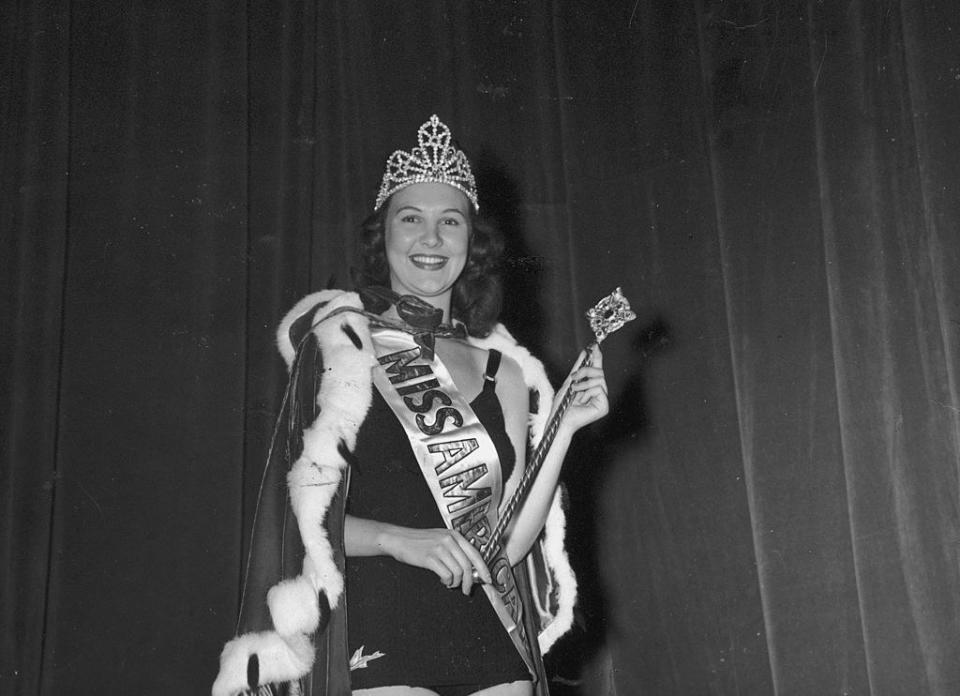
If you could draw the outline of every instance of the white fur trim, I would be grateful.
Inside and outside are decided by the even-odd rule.
[[[295,352],[288,333],[292,324],[319,303],[326,303],[316,313],[312,330],[318,341],[324,368],[317,399],[320,410],[316,419],[303,433],[303,452],[288,474],[288,486],[292,506],[306,553],[302,577],[306,577],[315,590],[325,592],[331,608],[337,605],[343,590],[343,579],[333,560],[333,552],[323,523],[326,513],[339,485],[342,471],[347,465],[339,451],[342,442],[351,452],[355,445],[357,432],[369,408],[372,398],[372,369],[374,362],[368,321],[356,313],[345,313],[325,319],[333,311],[342,307],[362,308],[358,295],[336,291],[323,291],[304,298],[285,317],[278,330],[278,345],[290,368]],[[361,342],[360,349],[354,342],[354,337]]]
[[[301,457],[293,466],[288,476],[288,483],[291,505],[295,515],[306,554],[302,571],[316,591],[325,591],[331,608],[336,606],[343,589],[343,579],[333,559],[333,551],[323,523],[330,504],[339,487],[340,471],[344,463],[335,448],[324,465],[320,465],[306,457]]]
[[[289,370],[295,357],[296,347],[292,345],[289,335],[290,329],[295,321],[322,302],[329,301],[333,296],[342,295],[341,291],[321,291],[309,294],[296,303],[292,309],[287,313],[279,325],[276,332],[276,339],[279,350]]]
[[[312,634],[319,626],[319,608],[317,592],[312,583],[306,577],[299,577],[282,581],[270,589],[267,596],[267,602],[274,627],[280,636],[288,636],[298,634]]]
[[[267,601],[275,631],[245,634],[229,642],[222,653],[220,673],[214,685],[213,696],[231,696],[246,689],[247,659],[255,652],[260,660],[260,683],[284,682],[302,677],[312,668],[314,649],[308,637],[319,625],[318,592],[324,592],[331,608],[336,607],[343,590],[343,578],[336,566],[324,522],[330,503],[337,492],[345,462],[340,452],[341,441],[352,452],[358,431],[372,400],[372,367],[375,362],[367,319],[356,313],[344,313],[323,321],[333,310],[342,307],[361,308],[359,297],[354,293],[323,291],[305,297],[286,315],[277,332],[278,346],[289,370],[297,353],[288,334],[293,323],[320,303],[327,303],[317,311],[312,329],[317,338],[325,371],[317,398],[320,409],[318,417],[304,432],[302,453],[286,477],[291,503],[305,551],[302,572],[298,577],[281,581],[268,592]],[[354,342],[354,337],[361,342],[360,349]]]
[[[320,347],[324,369],[317,400],[320,409],[319,416],[303,433],[303,452],[288,474],[288,486],[292,506],[306,553],[303,572],[317,589],[325,592],[331,608],[336,607],[343,590],[343,579],[333,560],[333,553],[323,522],[331,501],[338,489],[342,470],[347,466],[339,450],[342,442],[351,452],[355,446],[357,433],[372,402],[372,369],[375,363],[368,323],[360,314],[345,313],[323,321],[323,317],[339,307],[362,307],[357,294],[326,291],[311,296],[314,302],[328,302],[317,313],[313,331]],[[309,309],[300,302],[283,322],[287,326]],[[359,349],[344,329],[348,328],[362,344]]]
[[[540,632],[538,640],[542,653],[546,654],[560,637],[566,633],[573,625],[573,611],[577,595],[577,581],[564,547],[566,520],[558,491],[553,500],[546,520],[544,533],[541,539],[542,550],[547,564],[551,569],[556,579],[557,590],[557,608],[555,616]]]
[[[311,670],[314,659],[314,648],[309,638],[304,635],[282,637],[273,632],[243,634],[227,643],[220,656],[220,671],[211,691],[212,696],[236,696],[249,688],[247,682],[247,668],[250,655],[257,654],[261,684],[290,681],[298,678]]]

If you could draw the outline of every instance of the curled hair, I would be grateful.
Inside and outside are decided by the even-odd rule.
[[[471,206],[469,215],[470,231],[469,250],[465,266],[452,290],[451,311],[452,317],[464,323],[470,336],[483,337],[488,335],[497,321],[501,310],[503,291],[500,269],[504,246],[499,230],[492,224],[477,214]],[[362,223],[360,245],[361,272],[365,282],[390,287],[390,277],[385,244],[386,216],[389,205],[389,198],[382,206]]]

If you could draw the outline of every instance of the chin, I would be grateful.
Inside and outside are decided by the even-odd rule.
[[[448,284],[444,283],[436,284],[431,283],[417,286],[407,286],[403,289],[397,291],[403,294],[404,292],[422,297],[436,297],[452,290],[452,284]]]

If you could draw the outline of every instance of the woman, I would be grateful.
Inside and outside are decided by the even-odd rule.
[[[274,584],[267,596],[271,630],[241,635],[225,647],[214,696],[248,691],[383,696],[526,696],[533,693],[535,676],[545,694],[534,623],[522,566],[552,511],[561,463],[574,431],[606,414],[608,405],[599,351],[589,365],[573,372],[565,383],[575,393],[540,472],[488,566],[479,551],[498,520],[498,510],[517,488],[526,459],[531,385],[549,393],[542,367],[495,322],[501,291],[494,273],[500,246],[494,232],[479,220],[475,182],[465,155],[451,145],[449,130],[434,116],[418,131],[418,146],[390,157],[373,214],[364,226],[366,275],[390,287],[363,292],[375,313],[362,313],[357,295],[330,291],[305,297],[288,315],[277,334],[295,377],[303,372],[305,346],[315,342],[321,358],[318,414],[307,417],[300,453],[288,476],[290,502],[304,549],[300,576]],[[564,565],[555,548],[550,566]],[[258,593],[247,590],[244,598],[256,603]],[[265,545],[253,540],[252,557]]]

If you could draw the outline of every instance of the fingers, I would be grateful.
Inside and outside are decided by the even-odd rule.
[[[482,555],[479,550],[467,541],[462,535],[455,533],[470,563],[470,571],[465,575],[464,582],[469,578],[470,584],[463,587],[464,594],[469,594],[470,587],[474,581],[474,570],[483,582],[492,583],[492,577],[486,564],[484,563]]]
[[[450,588],[455,586],[455,574],[450,570],[450,566],[437,555],[427,559],[425,568],[433,572],[437,575],[444,586]]]
[[[472,569],[466,556],[454,542],[449,546],[445,543],[441,544],[435,551],[434,560],[437,567],[436,571],[444,587],[452,588],[462,586],[465,576],[472,580]]]
[[[574,404],[585,404],[598,397],[605,398],[608,390],[602,367],[596,366],[591,366],[576,370],[573,374],[570,389],[574,397]]]
[[[603,354],[598,345],[593,345],[590,350],[591,350],[591,358],[590,362],[592,366],[602,369],[603,365]]]
[[[572,370],[568,378],[568,382],[572,385],[580,383],[591,378],[603,377],[603,356],[598,346],[594,346],[587,357],[587,350],[582,351],[575,365],[579,366]],[[590,358],[585,362],[584,357]]]
[[[603,358],[602,353],[597,346],[593,346],[588,364],[573,370],[569,376],[567,385],[572,395],[571,405],[578,411],[583,411],[576,415],[568,414],[568,422],[578,428],[606,414],[609,410],[608,397],[608,390],[602,364]],[[582,352],[577,364],[581,364],[586,352]]]
[[[592,367],[601,368],[602,370],[603,362],[603,354],[598,345],[594,344],[592,346],[582,351],[575,364],[580,365],[584,362],[584,358],[587,357],[587,364]]]
[[[479,551],[460,534],[452,530],[436,530],[439,536],[439,540],[434,547],[430,557],[429,569],[436,573],[443,584],[450,589],[459,587],[464,595],[470,595],[474,582],[474,570],[476,569],[478,577],[487,582],[491,581],[490,574]]]
[[[587,390],[593,387],[606,387],[606,381],[603,372],[598,368],[583,368],[575,373],[576,377],[570,386],[574,392]]]

